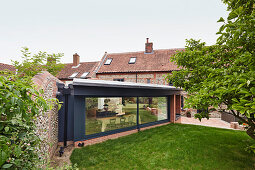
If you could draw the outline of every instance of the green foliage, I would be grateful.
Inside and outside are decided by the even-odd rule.
[[[18,76],[1,72],[0,81],[0,167],[4,169],[5,168],[19,169],[23,168],[28,169],[32,169],[36,164],[39,160],[37,153],[37,148],[40,141],[34,132],[35,128],[34,119],[37,114],[42,111],[43,112],[49,109],[47,102],[41,95],[38,91],[36,91],[32,85],[31,79],[26,77],[18,77]]]
[[[31,55],[28,48],[24,47],[23,47],[21,51],[22,53],[22,57],[23,61],[21,62],[16,61],[12,61],[12,63],[16,68],[20,74],[24,74],[32,77],[38,73],[44,70],[46,70],[53,75],[56,76],[59,71],[64,67],[64,64],[59,63],[61,58],[63,55],[62,53],[54,54],[48,54],[45,52],[41,52],[41,51],[37,54]]]
[[[233,115],[240,118],[242,122],[247,123],[248,127],[247,133],[254,139],[255,119],[254,120],[255,106],[255,47],[255,1],[233,0],[224,0],[223,2],[227,4],[230,12],[227,19],[220,18],[218,22],[222,22],[223,24],[218,31],[219,37],[216,44],[211,46],[205,46],[204,42],[197,41],[192,39],[187,41],[187,43],[185,51],[177,53],[171,60],[183,69],[168,76],[169,81],[173,82],[174,86],[181,87],[189,93],[189,97],[186,99],[187,107],[201,109],[203,112],[195,116],[200,119],[208,116],[207,108],[212,106],[218,109],[218,106],[223,104],[227,106],[227,110],[231,111]]]

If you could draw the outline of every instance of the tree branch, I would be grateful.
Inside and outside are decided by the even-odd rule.
[[[244,122],[245,123],[249,124],[249,122],[243,118],[236,114],[235,114],[234,110],[231,110],[232,114],[237,118]]]

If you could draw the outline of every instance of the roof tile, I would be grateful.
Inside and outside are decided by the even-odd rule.
[[[16,71],[16,68],[14,66],[2,63],[0,63],[0,70],[5,70]]]
[[[81,62],[79,66],[80,67],[72,67],[74,66],[73,63],[71,63],[65,64],[65,67],[58,73],[57,78],[62,79],[69,79],[69,78],[73,73],[78,72],[78,75],[74,78],[80,78],[81,75],[85,72],[89,72],[89,74],[85,77],[90,77],[95,66],[98,62]]]
[[[97,73],[107,73],[126,72],[145,72],[166,71],[179,70],[178,66],[172,62],[170,62],[170,57],[178,51],[181,51],[185,49],[167,49],[165,50],[154,50],[153,53],[147,54],[143,52],[145,51],[139,52],[119,53],[115,53],[109,54],[101,60],[102,64]],[[129,61],[131,57],[136,57],[136,62],[133,64],[129,64]],[[112,58],[112,61],[110,65],[106,65],[104,64],[105,62],[108,58]]]

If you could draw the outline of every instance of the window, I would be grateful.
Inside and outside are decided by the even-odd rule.
[[[129,64],[134,64],[136,61],[136,57],[131,57],[129,61]]]
[[[84,72],[81,76],[80,78],[84,78],[90,73],[88,72]]]
[[[110,58],[108,58],[105,63],[105,65],[110,65],[112,61],[112,59]]]
[[[103,132],[124,128],[135,126],[137,125],[137,108],[136,97],[105,97],[107,98],[99,97],[88,97],[90,98],[85,98],[85,117],[85,134],[88,135]]]
[[[167,118],[167,97],[139,97],[139,109],[137,109],[137,97],[85,97],[85,135],[89,135],[118,129],[132,127],[136,126],[138,124],[144,124],[168,119]],[[138,110],[139,112],[139,117],[138,114]]]
[[[181,96],[181,108],[183,111],[184,105],[184,96]]]
[[[69,75],[69,78],[75,78],[78,74],[78,72],[73,73],[70,77]]]
[[[113,79],[113,81],[117,81],[124,82],[124,78],[120,78],[122,79]]]
[[[151,80],[149,79],[147,79],[147,84],[150,84],[151,82]]]
[[[167,98],[165,97],[139,97],[139,117],[141,124],[163,120],[167,119]]]

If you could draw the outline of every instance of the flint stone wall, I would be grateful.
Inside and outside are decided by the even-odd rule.
[[[45,113],[41,113],[37,116],[36,125],[36,134],[40,137],[41,141],[39,152],[40,158],[46,160],[50,158],[51,158],[53,154],[57,147],[58,141],[58,106],[55,104],[52,109]],[[37,90],[42,89],[43,89],[44,92],[43,97],[46,99],[56,98],[56,94],[57,90],[56,82],[61,82],[61,81],[46,71],[42,71],[44,72],[38,74],[33,77],[33,81],[36,86]]]
[[[137,76],[136,73],[121,73],[97,74],[97,78],[103,80],[108,80],[112,81],[114,79],[124,79],[125,82],[136,82],[136,78],[138,83],[147,83],[147,79],[150,79],[150,83],[152,84],[167,85],[168,85],[168,83],[165,79],[165,76],[168,76],[166,75],[171,73],[169,72],[168,74],[167,72],[163,73],[159,72],[160,73],[154,72],[152,73],[137,73]]]

